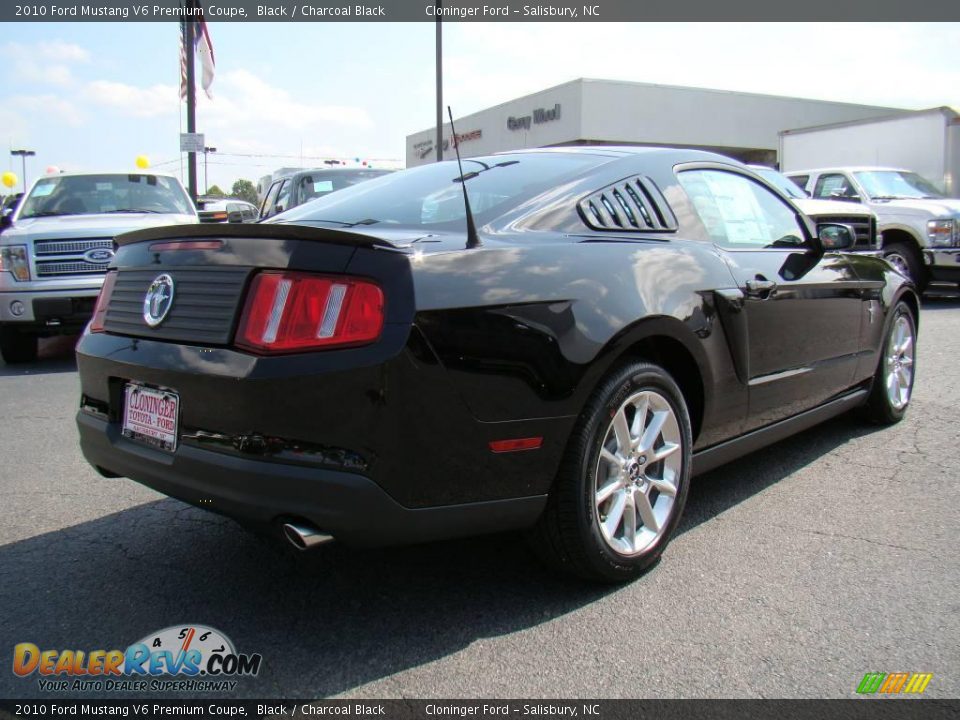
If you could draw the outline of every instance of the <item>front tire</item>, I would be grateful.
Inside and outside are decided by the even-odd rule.
[[[901,299],[894,308],[889,327],[884,337],[880,358],[864,413],[868,420],[877,424],[888,425],[899,422],[905,416],[912,394],[916,365],[916,323],[911,308]]]
[[[682,394],[672,377],[658,366],[646,363],[632,363],[612,373],[591,397],[572,436],[545,511],[532,535],[534,549],[553,566],[586,579],[620,583],[636,578],[659,559],[679,521],[687,497],[691,467],[691,428],[688,410]]]
[[[38,337],[29,333],[25,333],[14,327],[4,326],[0,328],[0,354],[7,364],[18,364],[32,362],[37,359],[38,351]]]
[[[891,242],[884,247],[883,256],[895,269],[914,283],[918,290],[923,291],[926,285],[926,276],[923,264],[918,252],[912,245],[906,242]]]

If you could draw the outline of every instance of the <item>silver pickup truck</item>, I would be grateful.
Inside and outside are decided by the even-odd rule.
[[[73,173],[42,177],[35,182],[14,213],[0,220],[4,226],[0,238],[0,354],[8,364],[35,360],[39,337],[79,332],[89,319],[114,251],[113,238],[120,233],[148,227],[198,222],[197,210],[183,187],[176,177],[146,172],[122,173]]]
[[[791,171],[785,175],[808,191],[811,197],[842,201],[870,209],[876,214],[882,238],[883,256],[904,275],[910,278],[922,290],[932,281],[960,283],[960,200],[944,197],[943,193],[926,179],[908,170],[878,167],[842,167]]]

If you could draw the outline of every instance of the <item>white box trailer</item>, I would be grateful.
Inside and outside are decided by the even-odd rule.
[[[779,138],[779,162],[781,171],[786,173],[794,171],[828,167],[871,166],[891,167],[911,170],[931,181],[949,197],[960,198],[960,114],[947,106],[927,110],[906,112],[884,117],[782,131]]]

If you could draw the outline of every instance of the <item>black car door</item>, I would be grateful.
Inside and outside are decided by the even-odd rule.
[[[728,317],[728,330],[741,376],[748,383],[749,407],[746,429],[762,426],[818,405],[852,385],[859,348],[862,285],[842,253],[823,253],[817,240],[811,238],[796,210],[765,186],[746,175],[730,170],[702,168],[680,172],[679,177],[708,233],[729,266],[739,291],[733,312],[741,317]]]

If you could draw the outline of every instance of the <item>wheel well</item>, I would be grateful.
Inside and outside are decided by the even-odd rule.
[[[883,230],[883,247],[885,248],[890,244],[896,242],[902,242],[907,244],[919,253],[919,244],[914,236],[905,230],[897,229]]]
[[[915,293],[907,291],[899,298],[908,304],[912,312],[916,329],[919,330],[920,314],[920,309],[918,300]]]
[[[690,416],[693,442],[696,442],[701,428],[704,406],[704,385],[699,368],[692,354],[681,342],[671,337],[658,335],[642,339],[630,347],[621,355],[620,360],[631,359],[641,359],[658,365],[671,375],[681,390],[687,405]]]

